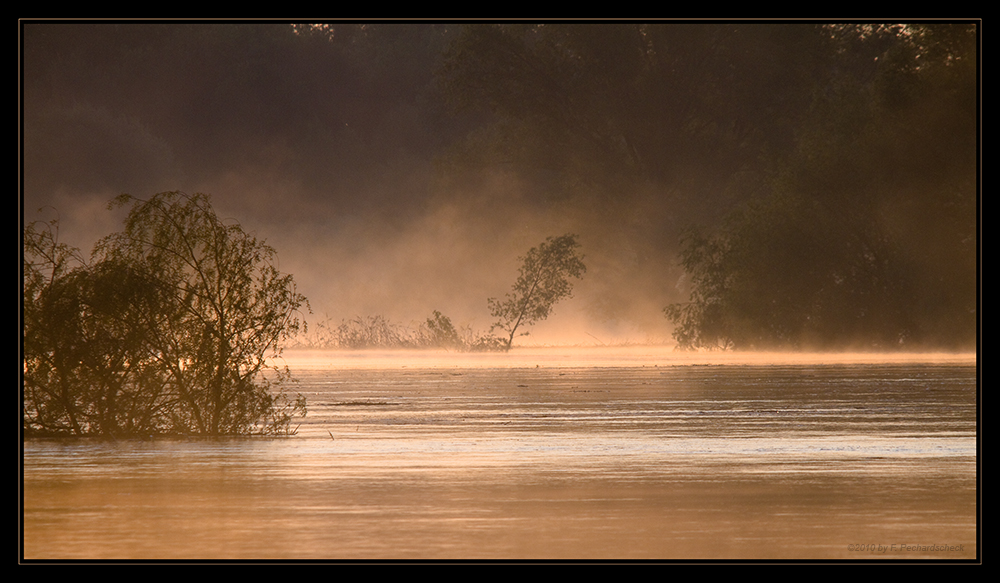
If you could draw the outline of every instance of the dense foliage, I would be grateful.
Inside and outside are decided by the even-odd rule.
[[[300,327],[299,309],[306,305],[290,275],[280,273],[274,265],[275,251],[234,224],[226,224],[216,216],[206,195],[166,192],[141,201],[123,194],[113,205],[132,205],[122,231],[99,241],[88,264],[75,251],[58,242],[57,224],[29,224],[24,233],[23,341],[24,351],[23,423],[26,433],[120,436],[143,436],[162,433],[210,435],[290,432],[293,416],[306,413],[304,399],[288,400],[280,386],[289,379],[288,372],[269,365],[266,359],[280,355],[282,343]]]
[[[577,197],[591,191],[610,210],[651,194],[670,200],[674,213],[695,214],[723,201],[734,176],[757,172],[763,150],[788,150],[795,130],[795,114],[808,108],[817,77],[824,74],[823,51],[827,42],[818,26],[803,24],[691,24],[687,23],[547,24],[470,25],[450,46],[440,75],[448,96],[460,110],[488,111],[492,121],[462,144],[462,156],[474,167],[502,160],[520,172],[546,184],[539,196]]]
[[[878,37],[884,45],[879,64],[866,80],[846,73],[814,99],[812,112],[802,118],[796,150],[781,159],[780,171],[755,198],[734,209],[711,235],[689,234],[682,250],[682,262],[690,277],[691,301],[669,306],[665,312],[676,323],[675,337],[683,348],[824,348],[967,347],[973,345],[976,326],[976,89],[974,33],[967,27],[912,27],[889,30],[834,30],[844,43],[862,43],[861,33]]]

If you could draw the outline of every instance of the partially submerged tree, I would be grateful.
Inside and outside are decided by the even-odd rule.
[[[494,298],[488,299],[491,315],[498,320],[491,326],[491,331],[499,329],[507,333],[507,337],[501,339],[505,349],[509,350],[518,329],[530,326],[547,318],[558,301],[571,297],[572,284],[569,278],[581,278],[586,268],[577,250],[581,246],[572,233],[555,238],[549,237],[540,245],[529,250],[522,260],[519,275],[510,293],[502,300]]]
[[[69,432],[79,434],[86,423],[78,398],[77,384],[71,381],[78,376],[79,353],[85,346],[81,324],[83,301],[79,288],[75,284],[82,261],[77,250],[59,242],[57,220],[47,224],[33,223],[24,228],[23,241],[22,285],[23,421],[24,427],[50,432]]]
[[[274,265],[275,251],[234,224],[226,224],[216,216],[206,195],[167,192],[142,201],[123,194],[112,205],[132,205],[123,230],[102,240],[95,249],[92,264],[68,268],[71,251],[58,245],[50,231],[31,225],[25,230],[24,331],[24,423],[26,431],[120,436],[170,432],[210,435],[286,432],[293,414],[304,414],[304,400],[290,402],[270,384],[288,379],[288,372],[269,365],[267,359],[280,355],[282,342],[300,327],[299,309],[307,303],[288,274],[281,274]]]

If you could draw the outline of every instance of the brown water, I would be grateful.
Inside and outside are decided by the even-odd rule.
[[[976,448],[976,365],[972,356],[786,356],[761,360],[729,355],[691,356],[634,348],[583,352],[528,348],[505,355],[304,354],[287,358],[311,409],[297,436],[277,439],[162,440],[123,442],[28,440],[23,455],[23,559],[796,559],[977,559]]]

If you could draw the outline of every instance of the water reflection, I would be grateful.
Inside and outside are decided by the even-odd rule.
[[[311,410],[297,437],[282,439],[167,440],[124,442],[30,440],[24,444],[24,558],[281,559],[640,559],[817,558],[967,559],[976,557],[975,362],[807,363],[662,366],[664,360],[609,367],[549,357],[560,365],[529,363],[540,358],[531,354],[526,362],[492,361],[495,366],[384,364],[345,365],[311,357],[293,366]],[[878,545],[945,545],[956,550],[878,551]]]

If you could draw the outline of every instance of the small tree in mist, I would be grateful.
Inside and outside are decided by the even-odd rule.
[[[465,343],[452,323],[449,317],[444,315],[439,311],[435,310],[431,318],[428,318],[421,327],[426,344],[430,346],[448,349],[465,349]]]
[[[517,331],[547,318],[558,301],[571,297],[572,285],[570,278],[581,278],[586,269],[578,250],[580,246],[574,234],[567,234],[556,238],[550,237],[537,247],[531,248],[523,258],[518,277],[509,293],[501,300],[490,298],[488,303],[492,316],[498,319],[489,330],[503,330],[508,335],[501,339],[505,350],[509,350]],[[527,335],[526,331],[519,335]]]

